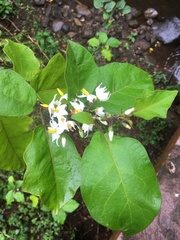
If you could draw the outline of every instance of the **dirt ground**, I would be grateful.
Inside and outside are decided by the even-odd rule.
[[[154,220],[152,224],[146,229],[140,233],[128,239],[129,240],[180,240],[180,136],[177,142],[161,170],[158,175],[159,182],[162,196],[162,203],[161,210],[158,216]]]

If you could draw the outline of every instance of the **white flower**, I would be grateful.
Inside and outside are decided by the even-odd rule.
[[[105,92],[107,91],[106,87],[99,87],[103,84],[101,83],[96,89],[95,91],[96,93],[97,98],[101,101],[107,101],[109,99],[110,95],[110,93],[109,92]]]
[[[96,108],[95,111],[96,115],[100,117],[104,117],[105,114],[104,109],[103,107],[98,107],[100,108]]]
[[[56,117],[62,116],[64,115],[68,115],[68,112],[64,109],[68,106],[65,104],[61,104],[61,100],[57,101],[59,100],[56,100],[56,98],[57,94],[55,94],[53,99],[49,105],[48,106],[49,113],[51,118]],[[60,98],[61,99],[63,96]]]
[[[92,94],[88,94],[90,93],[85,89],[83,87],[82,92],[84,94],[77,96],[80,98],[87,98],[88,101],[92,103],[96,98],[96,96]]]
[[[125,111],[124,114],[126,115],[130,115],[133,111],[134,113],[135,108],[133,108],[135,107],[131,108]]]
[[[70,129],[72,131],[76,129],[77,125],[74,121],[69,120],[68,122],[67,120],[67,125],[68,129]]]
[[[112,141],[113,139],[114,132],[111,130],[110,129],[108,133],[109,137],[109,140]]]
[[[66,129],[68,131],[69,130],[68,127],[67,122],[65,117],[61,116],[58,118],[58,132],[63,133]]]
[[[83,131],[86,135],[87,137],[89,133],[90,130],[91,132],[93,128],[93,124],[87,124],[83,123],[82,128]]]
[[[52,142],[56,141],[57,146],[59,146],[58,141],[59,138],[61,133],[57,130],[60,130],[58,128],[58,124],[53,120],[51,120],[50,123],[50,127],[48,127],[48,132],[52,134]]]
[[[83,111],[85,106],[84,107],[84,103],[77,99],[75,99],[75,100],[70,102],[73,107],[76,111],[77,112],[82,112]]]
[[[58,140],[63,132],[66,130],[69,131],[67,122],[65,117],[61,116],[62,117],[58,118],[58,123],[52,119],[50,122],[50,127],[48,127],[48,132],[52,134],[52,142],[56,141],[57,146],[59,146],[58,141]]]

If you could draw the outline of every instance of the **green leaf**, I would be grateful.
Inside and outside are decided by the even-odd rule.
[[[24,80],[19,74],[11,70],[1,70],[0,73],[0,115],[3,116],[11,116],[9,117],[23,116],[28,114],[32,112],[33,108],[33,107],[36,103],[36,94],[33,88],[26,82]]]
[[[110,49],[108,49],[104,48],[105,49],[102,49],[101,53],[102,55],[107,61],[111,61],[111,59],[113,56],[113,55]]]
[[[114,114],[118,114],[122,111],[124,111],[130,108],[134,107],[135,101],[138,98],[142,96],[144,89],[154,90],[153,82],[149,74],[142,70],[137,67],[127,63],[111,63],[99,68],[99,84],[103,80],[103,86],[106,86],[111,95],[109,100],[105,102],[101,102],[93,105],[93,107],[103,106],[108,113]]]
[[[132,9],[130,6],[127,5],[123,8],[122,13],[124,15],[131,13]]]
[[[99,41],[103,44],[105,44],[107,42],[108,38],[107,33],[103,32],[98,32],[97,34],[99,38]]]
[[[116,7],[117,8],[120,10],[121,10],[125,7],[126,3],[125,0],[121,0],[117,2]]]
[[[57,88],[59,88],[63,91],[66,92],[66,85],[64,75],[65,69],[65,65],[66,63],[64,57],[59,53],[58,53],[52,57],[45,68],[38,72],[34,77],[31,82],[31,86],[35,89],[38,95],[38,97],[42,102],[47,104],[50,103],[55,93],[57,93]]]
[[[107,42],[106,44],[110,46],[111,47],[116,47],[114,48],[120,47],[118,46],[122,43],[116,38],[112,37],[110,37]]]
[[[161,90],[151,91],[147,89],[145,89],[141,98],[137,99],[135,105],[134,104],[135,110],[135,111],[133,114],[133,115],[144,118],[144,119],[149,120],[153,118],[154,117],[166,118],[167,112],[178,92],[179,91],[174,90],[174,91],[165,90]]]
[[[99,47],[100,43],[99,39],[96,38],[96,37],[92,37],[94,38],[91,38],[88,40],[88,44],[92,47]]]
[[[70,213],[71,213],[78,208],[79,204],[78,202],[72,199],[67,203],[66,203],[64,207],[63,208],[64,211]]]
[[[25,202],[24,195],[22,192],[15,192],[14,195],[14,199],[18,202],[24,203]]]
[[[64,210],[62,209],[61,209],[56,213],[52,212],[52,214],[54,221],[55,221],[61,224],[64,224],[65,221],[67,216]]]
[[[156,177],[153,167],[143,146],[136,140],[131,138],[114,136],[113,141],[110,142],[107,133],[105,136],[98,132],[96,132],[92,138],[91,142],[85,150],[82,160],[82,178],[81,191],[83,199],[92,217],[101,224],[113,230],[119,230],[123,231],[125,236],[130,236],[146,228],[153,220],[160,210],[161,200],[161,196]]]
[[[110,13],[111,12],[112,12],[116,4],[114,1],[110,1],[112,2],[109,2],[105,4],[105,8],[106,12]]]
[[[99,9],[103,7],[103,1],[101,0],[93,0],[93,4],[96,9]]]
[[[29,197],[32,202],[32,206],[35,207],[37,207],[39,200],[40,199],[36,196],[32,195],[29,196],[31,197]]]
[[[0,142],[0,169],[9,170],[14,170],[19,169],[23,170],[25,168],[25,164],[23,158],[23,154],[32,137],[32,131],[29,130],[29,128],[32,123],[32,119],[28,117],[15,118],[5,117],[0,117],[0,137],[1,135]]]
[[[81,123],[89,124],[93,124],[94,122],[94,121],[91,115],[89,114],[91,113],[85,112],[78,112],[80,113],[73,114],[71,118],[74,120],[75,120]]]
[[[69,99],[76,98],[77,94],[84,88],[88,89],[88,91],[92,92],[97,85],[97,69],[98,69],[94,61],[93,57],[85,48],[78,44],[74,42],[70,41],[68,44],[67,51],[67,55],[66,59],[67,63],[65,74],[66,81],[68,88],[68,95]]]
[[[7,42],[7,43],[3,49],[4,53],[10,58],[13,63],[13,67],[15,71],[21,75],[25,80],[31,80],[31,79],[38,70],[40,66],[40,62],[39,61],[34,55],[33,51],[28,47],[22,44],[16,43],[10,40],[6,40]]]
[[[71,139],[66,135],[66,143],[65,147],[60,146],[58,147],[51,139],[51,135],[47,133],[43,126],[40,126],[35,129],[34,134],[32,141],[28,146],[25,152],[24,156],[27,167],[24,178],[23,185],[23,190],[32,194],[40,197],[44,205],[45,205],[51,210],[55,212],[65,205],[74,195],[76,191],[80,184],[80,157]]]
[[[14,177],[13,176],[9,176],[8,178],[8,182],[11,183],[15,182],[14,181]]]
[[[8,205],[12,203],[13,201],[14,203],[14,192],[15,191],[11,190],[10,191],[9,190],[5,196],[7,206]]]

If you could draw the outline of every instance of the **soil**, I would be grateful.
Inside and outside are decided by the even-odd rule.
[[[119,48],[113,50],[114,57],[111,61],[124,62],[129,62],[147,71],[152,74],[155,71],[164,71],[163,64],[168,56],[169,52],[176,48],[173,46],[165,46],[161,43],[155,48],[157,41],[151,34],[150,28],[142,16],[146,6],[142,5],[138,16],[137,11],[137,19],[140,23],[136,26],[129,25],[132,15],[124,16],[116,12],[114,16],[115,20],[112,25],[108,30],[103,25],[104,22],[102,16],[97,10],[93,8],[92,3],[89,3],[87,8],[82,5],[82,1],[46,1],[41,5],[34,4],[34,0],[24,1],[21,6],[16,5],[15,7],[17,14],[8,16],[4,19],[0,19],[0,26],[3,33],[1,38],[8,38],[17,40],[26,42],[32,46],[37,43],[33,39],[37,32],[46,30],[52,34],[59,43],[59,49],[62,54],[65,54],[68,39],[75,41],[88,48],[87,41],[89,38],[94,37],[95,33],[101,31],[107,31],[109,36],[114,36],[120,40],[122,44]],[[67,236],[67,232],[71,233],[74,232],[76,236],[72,239],[85,240],[108,240],[112,234],[110,230],[105,228],[94,221],[89,214],[82,199],[79,191],[74,198],[80,203],[80,207],[73,213],[68,215],[67,219],[63,228],[66,234],[60,238],[64,240],[69,240],[71,236]],[[172,107],[168,113],[167,121],[171,122],[171,126],[164,129],[158,134],[163,135],[163,140],[155,144],[150,144],[146,146],[148,152],[153,164],[155,164],[159,155],[160,155],[167,144],[170,138],[178,126],[180,118],[178,111],[176,110],[179,105],[179,101],[177,98]],[[176,181],[177,173],[170,174],[165,167],[159,177],[160,184],[162,187],[162,195],[165,187],[165,193],[169,193],[171,188],[168,184],[171,180]],[[138,239],[167,240],[172,239],[177,240],[178,232],[177,228],[173,229],[169,227],[173,233],[174,238],[162,237],[163,235],[157,238],[147,234],[145,239],[145,235],[139,235]],[[126,39],[132,31],[139,33],[134,43]],[[99,53],[95,55],[98,65],[108,64]],[[177,160],[175,157],[179,158],[179,146],[172,153],[172,160],[176,166]],[[59,21],[62,21],[64,27],[58,31],[53,31],[53,25]],[[132,132],[127,134],[138,137],[138,130],[136,127],[138,120],[137,121]],[[85,142],[78,143],[78,149],[81,154]],[[167,87],[161,81],[156,87],[161,89]],[[171,78],[167,86],[176,84],[175,79]],[[43,58],[42,52],[35,48],[38,57]],[[129,51],[122,46],[128,42],[129,46]],[[77,6],[81,6],[84,12],[80,14],[80,10],[77,10]],[[179,211],[179,206],[175,204],[175,208],[171,211]],[[22,33],[22,39],[20,40],[15,36]],[[167,49],[167,51],[162,57],[162,49]],[[164,227],[162,230],[163,233],[168,234]],[[34,27],[35,21],[39,27]],[[151,53],[150,48],[156,49]],[[130,5],[134,1],[127,1]],[[149,129],[151,131],[152,126],[148,125]],[[133,7],[140,6],[135,3]],[[177,187],[173,192],[178,192]],[[160,226],[166,226],[161,223]],[[147,6],[149,7],[157,7],[156,6]],[[168,209],[167,205],[164,209]],[[164,183],[161,182],[164,178]],[[155,231],[151,229],[150,232]],[[135,240],[136,238],[129,238]],[[159,56],[161,53],[161,59]],[[160,214],[159,218],[162,218]],[[163,171],[165,171],[164,176]]]

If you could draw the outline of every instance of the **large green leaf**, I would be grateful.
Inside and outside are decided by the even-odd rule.
[[[3,50],[5,53],[11,60],[12,61],[14,70],[18,73],[26,80],[31,80],[31,79],[38,70],[40,66],[40,64],[39,60],[35,57],[33,51],[28,47],[22,44],[16,43],[10,40],[6,40],[7,42],[7,43],[3,49]]]
[[[68,44],[66,56],[67,65],[66,67],[65,76],[68,88],[68,93],[69,99],[75,98],[80,92],[84,87],[90,92],[92,92],[97,85],[97,69],[98,69],[94,61],[93,57],[85,48],[78,44],[74,42],[70,41]]]
[[[153,167],[143,146],[136,140],[131,138],[114,136],[113,141],[110,143],[107,133],[105,136],[98,132],[96,132],[84,153],[82,160],[82,179],[81,190],[82,196],[92,217],[101,224],[113,230],[119,230],[123,231],[125,236],[130,236],[142,230],[148,226],[159,212],[161,203],[161,196]]]
[[[32,87],[26,82],[24,81],[22,76],[12,70],[1,70],[0,73],[0,116],[11,116],[9,117],[23,116],[28,114],[32,112],[33,108],[33,107],[36,103],[36,93]]]
[[[149,120],[153,118],[154,117],[166,118],[167,111],[171,105],[178,92],[179,91],[173,90],[175,91],[161,90],[151,91],[147,89],[145,90],[144,91],[142,97],[136,100],[136,102],[134,106],[135,107],[135,111],[133,114],[133,115],[144,118],[144,119]]]
[[[110,99],[108,101],[97,104],[94,106],[102,106],[110,113],[114,114],[118,114],[122,111],[124,111],[134,106],[136,98],[141,97],[144,89],[148,89],[152,90],[154,89],[151,77],[148,73],[130,64],[126,63],[111,63],[99,68],[99,83],[103,81],[103,86],[106,86],[111,95]]]
[[[24,178],[23,185],[23,190],[30,193],[34,195],[40,196],[43,203],[51,210],[55,211],[62,207],[73,197],[76,191],[80,184],[80,158],[74,145],[74,144],[68,136],[66,136],[66,144],[64,148],[60,143],[59,147],[51,140],[51,136],[47,134],[45,128],[42,126],[40,126],[35,129],[34,134],[32,141],[27,148],[24,156],[27,168]]]
[[[28,117],[15,118],[9,117],[0,117],[0,149],[0,169],[9,170],[21,169],[21,170],[25,168],[25,164],[23,158],[23,154],[32,137],[32,131],[29,130],[29,127],[32,122],[32,119]]]
[[[66,92],[66,85],[64,76],[65,66],[66,63],[64,57],[59,53],[58,53],[52,57],[45,68],[38,72],[34,77],[31,82],[31,85],[36,91],[40,100],[44,103],[49,103],[52,99],[55,93],[57,93],[57,88],[60,88],[61,90]]]

